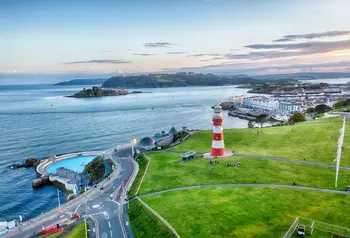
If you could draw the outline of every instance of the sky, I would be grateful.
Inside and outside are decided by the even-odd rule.
[[[0,75],[25,74],[89,74],[100,75],[124,73],[129,74],[160,72],[177,72],[182,71],[242,74],[264,74],[302,72],[350,72],[350,0],[299,0],[287,1],[271,0],[267,1],[255,0],[244,1],[228,0],[92,0],[0,0]]]

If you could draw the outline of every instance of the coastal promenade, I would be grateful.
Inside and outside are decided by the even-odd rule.
[[[104,152],[106,156],[110,158],[116,163],[116,167],[112,174],[103,181],[95,188],[88,191],[74,199],[64,204],[59,208],[54,209],[46,213],[25,222],[20,226],[9,231],[4,237],[30,237],[36,232],[40,231],[42,227],[50,227],[59,224],[65,224],[74,222],[71,217],[72,213],[77,212],[82,216],[90,217],[94,222],[95,226],[90,228],[90,237],[102,238],[117,237],[133,237],[127,212],[127,207],[125,204],[126,194],[136,176],[138,169],[136,163],[131,156],[131,145],[118,146],[118,152],[113,148]],[[42,167],[42,172],[47,165]]]

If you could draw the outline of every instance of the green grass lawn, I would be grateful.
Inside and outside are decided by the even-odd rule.
[[[64,238],[84,238],[86,236],[85,233],[85,223],[83,222],[76,224],[71,232],[69,232],[66,236],[65,234]],[[87,229],[89,229],[89,225],[87,223]],[[88,236],[89,238],[89,234],[88,232]]]
[[[192,237],[281,237],[289,228],[297,216],[301,216],[312,219],[350,228],[350,195],[334,194],[309,191],[302,191],[290,189],[268,188],[252,188],[214,188],[196,189],[181,191],[177,191],[143,198],[143,200],[169,222],[183,238]]]
[[[295,178],[297,185],[322,188],[334,189],[335,169],[308,165],[261,159],[242,158],[232,157],[219,159],[220,163],[209,172],[211,166],[208,159],[197,159],[184,163],[180,164],[181,158],[180,154],[152,152],[147,154],[152,160],[151,164],[140,189],[140,194],[177,187],[202,184],[246,183],[253,184],[279,184],[292,185]],[[350,171],[340,170],[338,185],[338,189],[345,190],[345,186],[350,185]],[[242,163],[240,167],[227,167],[225,163],[234,161]]]
[[[142,153],[140,156],[138,156],[136,160],[139,165],[139,170],[137,175],[128,193],[130,197],[136,195],[136,192],[139,185],[141,181],[143,175],[147,166],[148,161]]]
[[[262,131],[263,133],[258,135],[253,133],[252,129],[230,129],[224,130],[225,146],[227,150],[234,150],[238,153],[244,154],[261,155],[286,158],[299,160],[303,160],[334,164],[333,160],[336,158],[337,140],[340,135],[338,130],[342,125],[342,120],[339,118],[329,118],[300,123],[290,126],[270,127],[259,129],[253,129],[256,131]],[[203,131],[194,135],[183,144],[170,149],[172,151],[183,151],[210,152],[212,140],[212,131]],[[348,128],[345,135],[343,155],[341,165],[350,167],[350,129]]]
[[[129,209],[128,211],[131,223],[134,233],[135,237],[139,237],[141,238],[146,237],[150,237],[157,238],[155,237],[167,238],[171,238],[175,237],[173,233],[156,217],[149,211],[137,200],[133,200],[129,205]]]

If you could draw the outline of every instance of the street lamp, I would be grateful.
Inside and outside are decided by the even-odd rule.
[[[87,238],[88,237],[87,234],[87,223],[86,219],[87,215],[87,197],[85,200],[85,214],[84,218],[85,222],[85,237]]]
[[[57,194],[58,198],[57,196],[58,202],[58,215],[60,212],[60,199],[59,194],[60,192],[58,188],[57,189]]]
[[[134,157],[134,146],[136,145],[137,141],[137,140],[134,136],[131,141],[132,155],[133,159]]]

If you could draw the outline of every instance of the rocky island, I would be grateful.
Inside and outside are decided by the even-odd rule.
[[[92,87],[91,89],[87,89],[85,88],[79,92],[73,95],[67,97],[80,98],[101,97],[106,96],[118,96],[132,94],[144,93],[141,91],[136,91],[128,92],[128,91],[124,89],[116,90],[112,90],[104,89],[100,87]]]

